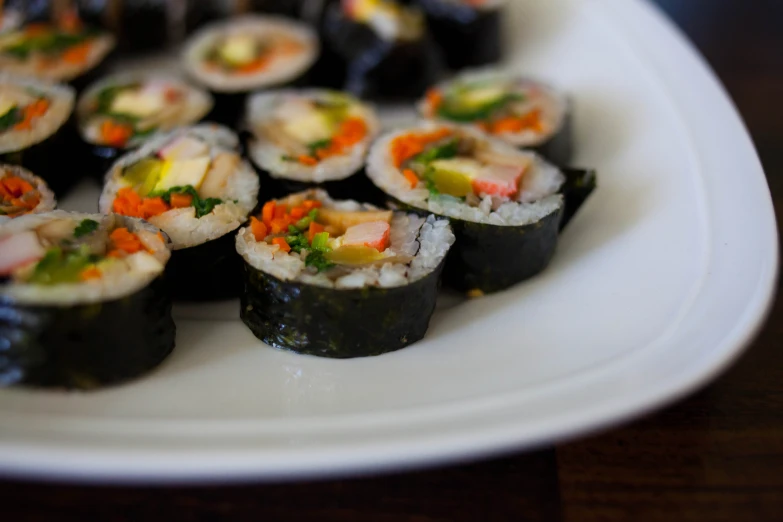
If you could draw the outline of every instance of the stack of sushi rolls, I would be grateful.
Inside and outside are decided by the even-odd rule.
[[[434,40],[438,43],[449,69],[458,70],[467,67],[478,67],[498,62],[502,56],[503,45],[502,16],[507,0],[416,0],[426,14],[428,24]]]
[[[233,127],[238,123],[244,109],[246,94],[251,91],[286,85],[304,76],[316,60],[320,51],[319,42],[315,31],[303,23],[276,16],[246,15],[231,20],[210,24],[194,34],[189,40],[184,51],[185,67],[191,76],[211,90],[216,99],[215,110],[210,114],[209,119]]]
[[[521,151],[472,127],[425,122],[420,125],[387,133],[374,143],[368,159],[368,176],[400,207],[426,215],[433,214],[451,220],[457,239],[444,271],[444,283],[473,297],[502,290],[539,273],[548,265],[554,254],[567,203],[570,217],[596,185],[592,172],[574,172],[568,175],[533,152]],[[578,194],[571,198],[569,192],[574,185]]]
[[[100,199],[100,210],[145,219],[165,232],[172,240],[173,255],[167,270],[167,279],[176,300],[197,301],[235,298],[241,291],[241,260],[235,253],[232,233],[246,221],[258,202],[259,180],[251,165],[237,153],[238,138],[229,130],[215,124],[202,124],[193,127],[180,129],[153,139],[138,149],[121,157],[106,175],[106,180]]]
[[[250,96],[246,114],[246,126],[249,130],[248,154],[260,173],[265,196],[277,197],[306,189],[318,185],[326,189],[332,196],[343,199],[373,200],[377,191],[364,175],[364,165],[369,146],[380,130],[380,123],[372,107],[345,93],[320,89],[268,91]]]
[[[83,171],[99,181],[117,158],[129,150],[138,147],[158,133],[170,131],[176,128],[195,124],[202,120],[212,108],[213,100],[209,93],[186,82],[178,77],[166,74],[137,72],[110,75],[90,86],[79,98],[76,109],[78,130],[85,149]]]
[[[553,88],[538,81],[518,77],[490,69],[463,72],[449,81],[432,87],[418,105],[419,114],[425,118],[467,125],[480,129],[516,147],[534,150],[559,165],[568,165],[572,157],[572,131],[570,102],[566,96]]]
[[[3,356],[0,360],[0,385],[18,385],[93,389],[138,377],[160,364],[175,346],[175,327],[171,314],[171,301],[160,278],[170,255],[167,238],[155,227],[141,220],[115,215],[87,214],[53,211],[48,213],[24,215],[0,225],[0,330],[3,342]]]
[[[0,70],[16,75],[33,77],[50,81],[68,83],[79,89],[85,86],[97,73],[98,69],[115,46],[115,38],[109,33],[85,26],[74,12],[69,12],[51,22],[32,22],[0,34]]]
[[[0,225],[9,220],[23,215],[48,212],[55,209],[56,204],[55,196],[43,180],[22,167],[4,164],[0,164]]]
[[[417,6],[393,0],[343,0],[329,4],[324,17],[322,32],[326,56],[315,81],[319,84],[345,90],[364,98],[403,100],[413,99],[422,95],[427,87],[439,79],[444,67],[438,51],[430,39],[424,15]]]
[[[245,289],[241,299],[241,318],[256,336],[269,345],[305,354],[336,358],[345,358],[376,355],[409,346],[424,336],[434,309],[441,269],[454,237],[447,219],[381,209],[353,201],[334,201],[321,189],[314,189],[269,202],[236,237],[236,248],[245,263]]]
[[[68,190],[80,177],[79,169],[75,166],[63,165],[62,158],[66,157],[73,142],[72,131],[66,123],[69,119],[73,110],[75,95],[75,91],[69,86],[48,83],[30,78],[19,77],[5,73],[0,73],[0,161],[23,166],[45,179],[52,190],[59,195]]]

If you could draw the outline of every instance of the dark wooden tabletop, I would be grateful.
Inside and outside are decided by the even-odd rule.
[[[90,487],[0,482],[0,520],[9,522],[71,520],[85,521],[156,520],[281,520],[378,522],[389,521],[562,521],[575,522],[610,521],[783,522],[783,303],[777,302],[759,338],[733,368],[706,389],[673,406],[628,425],[569,444],[481,463],[390,476],[298,484],[233,486],[204,488],[146,488]],[[695,42],[721,77],[742,113],[760,152],[778,212],[783,208],[783,6],[782,0],[656,0]]]

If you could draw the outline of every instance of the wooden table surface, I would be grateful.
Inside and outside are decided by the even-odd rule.
[[[67,486],[0,481],[0,520],[9,522],[71,520],[87,521],[154,520],[280,520],[373,522],[408,520],[420,522],[441,521],[642,521],[747,522],[783,521],[783,303],[777,302],[763,331],[740,361],[712,385],[674,406],[620,428],[565,445],[481,463],[382,477],[299,484],[172,488],[165,489]],[[783,202],[783,0],[656,0],[694,41],[721,77],[744,117],[759,150],[779,214]]]

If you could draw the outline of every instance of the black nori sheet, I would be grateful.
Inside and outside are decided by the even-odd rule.
[[[566,169],[561,169],[566,177],[566,181],[561,190],[565,200],[565,207],[560,224],[561,231],[567,226],[588,198],[597,187],[597,175],[595,170],[591,169],[564,168]]]
[[[561,126],[551,138],[545,142],[535,147],[528,147],[558,166],[563,166],[571,164],[573,153],[573,112],[570,101],[566,109],[566,113]]]
[[[428,87],[439,80],[443,72],[443,63],[439,52],[425,32],[420,40],[411,42],[390,42],[382,39],[367,24],[357,23],[345,17],[338,3],[328,6],[324,19],[322,33],[323,55],[313,72],[312,81],[316,85],[346,90],[359,97],[392,100],[409,100],[422,96]]]
[[[334,358],[348,358],[378,355],[403,348],[423,338],[435,307],[442,265],[425,277],[406,286],[385,289],[377,288],[338,290],[300,283],[283,281],[256,269],[245,263],[244,290],[241,300],[240,315],[243,321],[258,338],[271,346],[303,354]]]
[[[81,389],[92,389],[122,382],[139,376],[159,365],[174,348],[175,338],[175,325],[171,315],[171,301],[165,290],[162,280],[158,279],[147,287],[127,297],[102,303],[63,307],[18,305],[0,296],[0,345],[3,349],[0,359],[0,386],[16,385]]]
[[[235,244],[236,231],[232,231],[220,237],[197,246],[172,251],[172,255],[166,267],[166,280],[172,297],[177,301],[198,302],[238,298],[242,289],[242,259],[236,251]]]
[[[457,70],[467,67],[474,67],[491,64],[499,61],[502,57],[502,7],[491,9],[480,9],[464,4],[441,0],[418,0],[418,3],[427,15],[427,20],[433,39],[442,51],[444,59],[449,68]]]

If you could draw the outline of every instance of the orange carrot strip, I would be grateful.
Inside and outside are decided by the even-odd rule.
[[[112,206],[114,212],[122,215],[141,218],[143,215],[140,208],[142,201],[139,195],[130,187],[126,187],[119,190]]]
[[[193,201],[193,196],[190,194],[181,194],[173,193],[170,197],[170,203],[172,208],[186,208],[191,206]]]
[[[171,209],[171,207],[160,197],[156,197],[154,198],[144,198],[141,205],[140,209],[145,219],[159,215]]]
[[[90,266],[82,271],[80,274],[80,280],[85,281],[101,278],[102,272],[98,268],[94,266]]]
[[[261,221],[254,217],[251,217],[251,230],[257,242],[258,241],[263,241],[268,233],[268,227]]]
[[[292,219],[298,220],[302,218],[307,214],[307,210],[304,207],[300,206],[299,207],[295,207],[290,210],[290,215]]]
[[[443,101],[443,95],[438,89],[432,88],[427,91],[426,98],[430,115],[434,114],[438,109],[441,105]]]
[[[128,254],[132,254],[144,250],[143,244],[137,236],[124,227],[113,230],[109,236],[114,244],[116,250],[119,250]]]
[[[92,46],[91,42],[86,42],[67,49],[62,55],[63,61],[70,64],[82,64],[87,60]]]
[[[20,197],[24,194],[33,190],[33,186],[25,180],[16,176],[5,176],[0,182],[12,197]]]
[[[305,200],[302,204],[302,205],[308,212],[314,208],[318,208],[322,207],[322,203],[320,201],[316,200]]]
[[[288,230],[289,221],[284,217],[282,218],[276,218],[271,221],[270,226],[270,230],[272,234],[279,234],[284,232]]]
[[[283,205],[277,205],[279,206],[275,206],[274,213],[274,219],[281,219],[285,217],[287,213],[287,206]]]
[[[262,220],[268,227],[274,217],[276,205],[275,201],[268,201],[263,205],[262,212]]]
[[[274,244],[279,245],[281,250],[285,252],[290,252],[291,248],[285,239],[281,237],[277,237],[272,240],[273,245]]]
[[[307,155],[300,155],[297,159],[299,163],[309,166],[313,166],[318,164],[318,160],[317,159]]]
[[[324,226],[314,221],[310,223],[307,236],[309,242],[312,242],[314,237],[318,233],[323,232],[325,228]]]
[[[119,147],[123,147],[132,136],[133,134],[133,128],[129,124],[117,123],[109,119],[103,121],[100,128],[100,135],[104,142],[109,145]]]
[[[419,184],[419,178],[413,170],[409,169],[404,169],[402,173],[406,179],[410,184],[413,189]]]

